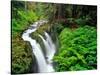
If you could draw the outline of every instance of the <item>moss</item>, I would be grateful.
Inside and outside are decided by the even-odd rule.
[[[24,42],[24,41],[17,37],[17,39],[12,39],[12,73],[16,74],[21,73],[26,73],[30,71],[30,66],[32,62],[33,59],[34,61],[34,57],[32,55],[32,51],[30,46],[28,42]]]

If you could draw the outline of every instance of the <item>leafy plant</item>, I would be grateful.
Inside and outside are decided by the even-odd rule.
[[[56,68],[55,66],[56,71],[63,71],[78,70],[83,70],[94,69],[98,68],[96,67],[97,59],[97,55],[96,57],[97,51],[96,52],[97,43],[97,39],[96,41],[97,36],[96,33],[96,29],[93,27],[87,26],[83,26],[85,27],[80,27],[75,30],[72,31],[71,29],[67,28],[63,29],[63,30],[59,36],[60,46],[58,54],[54,57],[54,61],[57,63]]]

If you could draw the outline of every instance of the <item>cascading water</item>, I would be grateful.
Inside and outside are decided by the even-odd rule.
[[[36,40],[31,38],[30,35],[31,33],[36,31],[39,26],[45,24],[43,23],[47,23],[47,21],[42,20],[44,21],[39,21],[34,23],[30,28],[29,26],[29,29],[24,32],[22,36],[23,40],[26,41],[30,42],[30,43],[32,47],[33,52],[36,58],[38,66],[38,72],[54,72],[53,66],[52,63],[52,59],[54,55],[56,50],[55,47],[54,43],[52,42],[51,38],[48,34],[48,33],[45,32],[46,40],[40,35],[39,35],[43,41],[46,51],[46,56],[43,55],[43,53],[42,49],[40,45]]]
[[[39,35],[43,41],[44,45],[45,45],[46,53],[47,62],[50,63],[52,63],[52,59],[54,55],[56,50],[55,47],[54,43],[52,42],[51,38],[48,34],[48,33],[45,32],[46,40],[40,35]]]

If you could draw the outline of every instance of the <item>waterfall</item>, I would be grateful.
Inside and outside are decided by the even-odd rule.
[[[46,53],[46,58],[48,63],[52,63],[52,59],[54,55],[56,50],[55,47],[55,46],[52,40],[51,39],[51,38],[48,33],[45,32],[46,40],[40,35],[39,35],[43,41],[44,45],[45,45]]]
[[[54,55],[56,50],[55,51],[55,47],[54,43],[53,43],[51,38],[48,33],[45,32],[44,35],[45,33],[46,40],[40,35],[39,35],[43,41],[46,51],[46,57],[43,53],[43,51],[40,45],[36,40],[31,38],[30,35],[31,33],[36,31],[38,27],[44,24],[45,23],[47,23],[47,21],[37,21],[39,22],[35,22],[31,27],[30,25],[29,29],[24,32],[22,36],[23,40],[26,41],[30,42],[31,46],[32,46],[33,54],[35,55],[38,66],[38,72],[41,72],[39,73],[44,72],[54,72],[53,66],[52,63],[52,59]]]

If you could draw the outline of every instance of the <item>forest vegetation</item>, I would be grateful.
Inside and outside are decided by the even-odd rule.
[[[22,34],[30,25],[39,20],[48,20],[48,23],[45,25],[41,27],[34,33],[31,36],[39,41],[37,35],[39,32],[42,36],[44,34],[41,34],[45,31],[49,32],[51,34],[53,41],[60,43],[57,46],[57,51],[54,57],[53,56],[54,65],[55,63],[54,68],[56,72],[67,71],[73,71],[86,70],[90,70],[97,69],[97,8],[96,6],[86,5],[80,5],[66,4],[48,3],[37,2],[27,1],[11,1],[11,12],[12,16],[11,21],[11,33],[12,41],[11,39],[12,47],[12,73],[18,74],[19,73],[31,73],[36,71],[31,71],[31,70],[33,63],[36,63],[36,60],[34,55],[32,52],[30,44],[27,42],[23,41],[22,37],[21,39]],[[54,40],[55,36],[57,38],[56,41]]]

